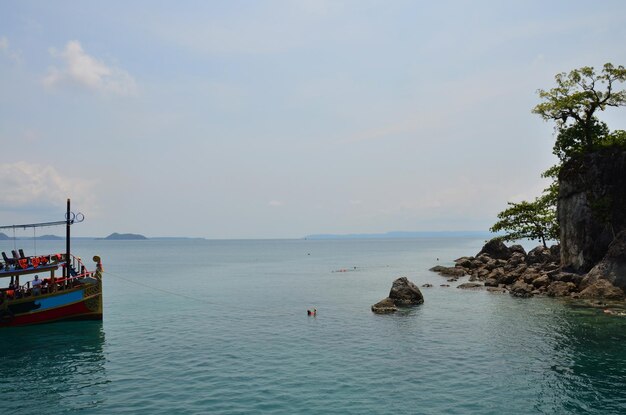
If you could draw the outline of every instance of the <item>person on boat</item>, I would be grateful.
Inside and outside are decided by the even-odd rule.
[[[41,293],[41,286],[42,282],[38,277],[38,275],[35,275],[34,279],[31,283],[33,296],[34,295],[40,295]]]

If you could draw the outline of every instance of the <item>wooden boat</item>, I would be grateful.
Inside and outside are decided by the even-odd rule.
[[[72,224],[81,222],[85,217],[81,214],[75,214],[70,211],[70,199],[67,200],[66,221],[21,225],[4,226],[0,229],[16,229],[60,225],[66,224],[66,252],[42,255],[26,256],[22,250],[12,252],[12,258],[2,251],[3,260],[0,261],[0,327],[29,325],[63,320],[102,319],[103,312],[102,299],[102,263],[99,256],[92,257],[96,265],[95,271],[88,271],[80,258],[70,254],[70,228]]]

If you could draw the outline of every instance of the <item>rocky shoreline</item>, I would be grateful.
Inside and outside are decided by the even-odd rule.
[[[448,282],[456,281],[462,277],[469,276],[469,282],[459,285],[458,288],[482,289],[484,287],[490,291],[507,292],[516,297],[526,298],[535,296],[568,297],[578,299],[594,299],[623,301],[625,297],[624,290],[626,286],[626,232],[621,232],[614,240],[604,258],[586,274],[572,272],[561,267],[560,246],[554,245],[548,248],[539,245],[528,252],[520,245],[506,246],[500,239],[495,238],[487,242],[477,255],[457,258],[453,267],[435,266],[430,270],[448,278]]]

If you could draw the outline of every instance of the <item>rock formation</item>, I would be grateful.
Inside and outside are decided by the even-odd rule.
[[[592,268],[590,272],[584,277],[581,283],[583,287],[589,286],[602,279],[607,281],[623,290],[626,290],[626,229],[618,234],[611,244],[606,254],[602,260]]]
[[[587,272],[603,258],[615,235],[626,228],[626,151],[617,149],[606,149],[575,158],[564,164],[559,175],[559,190],[557,214],[560,227],[561,257],[561,265],[576,272]]]
[[[394,281],[388,297],[380,301],[371,307],[372,311],[379,314],[392,313],[398,311],[398,307],[402,307],[418,305],[424,303],[423,295],[417,286],[405,277],[401,277]]]
[[[438,266],[430,269],[444,276],[470,274],[469,282],[460,284],[457,288],[476,289],[485,286],[492,292],[508,291],[512,296],[526,298],[536,295],[545,295],[553,297],[566,297],[608,299],[620,299],[625,297],[622,289],[626,289],[626,230],[615,239],[604,259],[587,276],[562,270],[559,263],[559,246],[548,247],[538,246],[527,253],[519,246],[506,247],[501,241],[490,240],[475,257],[463,257],[455,260],[456,265],[452,267]],[[492,258],[492,253],[500,258]],[[475,282],[482,280],[483,284]]]
[[[617,147],[612,147],[573,157],[560,168],[557,216],[560,227],[560,244],[548,248],[539,246],[526,253],[520,245],[507,247],[498,237],[488,241],[475,257],[458,258],[454,267],[437,266],[430,270],[445,276],[457,278],[469,273],[471,282],[480,281],[491,290],[507,290],[514,296],[526,298],[535,295],[546,295],[554,297],[588,298],[614,300],[624,299],[626,288],[626,149]]]

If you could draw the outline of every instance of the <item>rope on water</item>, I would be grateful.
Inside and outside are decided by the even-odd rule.
[[[280,312],[272,312],[271,310],[251,307],[247,306],[245,308],[234,304],[229,304],[211,301],[201,298],[161,288],[135,281],[131,279],[107,271],[103,271],[104,274],[141,287],[151,289],[166,294],[202,303],[214,306],[222,307],[228,309],[236,309],[249,312],[252,311],[273,316],[280,315],[289,316],[294,315],[294,313]]]

